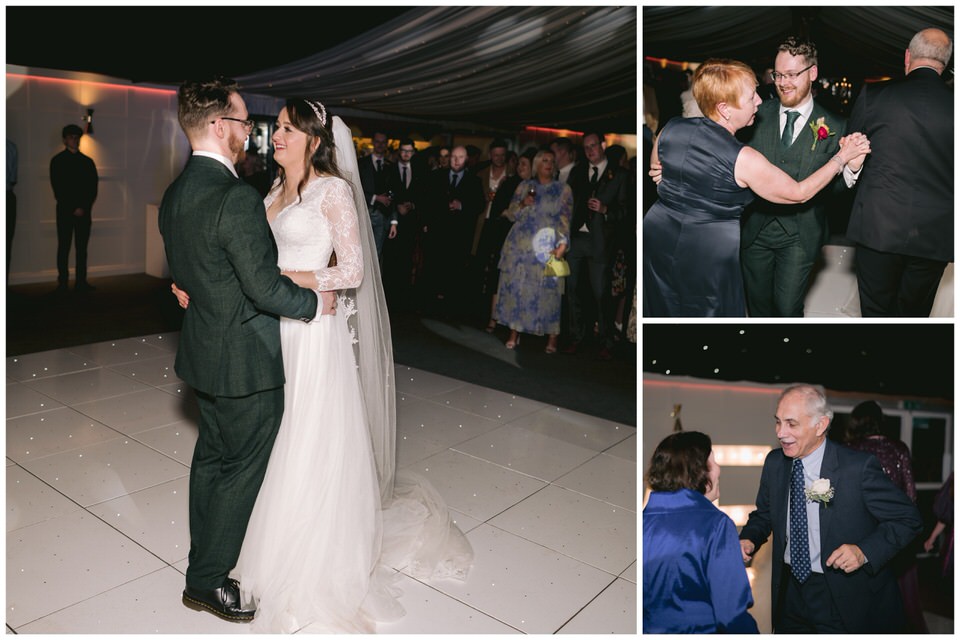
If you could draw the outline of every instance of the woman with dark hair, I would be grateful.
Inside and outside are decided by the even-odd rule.
[[[905,443],[882,434],[883,412],[878,403],[871,400],[860,403],[852,410],[845,435],[846,444],[849,448],[873,454],[879,461],[886,476],[916,504],[917,494],[912,471],[912,463],[909,449]],[[903,602],[904,612],[911,633],[928,633],[920,597],[918,571],[915,554],[918,550],[916,544],[910,544],[894,558],[893,565],[897,575],[897,580]]]
[[[670,435],[658,445],[652,457],[646,479],[651,491],[643,513],[643,633],[758,633],[756,622],[746,610],[754,604],[743,562],[736,528],[733,522],[711,503],[719,498],[720,469],[713,457],[711,439],[703,433],[682,431]]]
[[[373,632],[378,621],[396,620],[404,613],[390,584],[404,566],[417,578],[465,578],[473,558],[469,543],[453,522],[442,499],[423,477],[396,468],[395,445],[396,422],[394,368],[389,322],[372,229],[369,223],[350,129],[338,118],[330,118],[319,100],[289,99],[278,116],[272,138],[279,175],[263,204],[276,243],[280,270],[302,287],[338,293],[337,312],[307,323],[281,318],[280,335],[285,383],[282,419],[232,577],[238,578],[245,602],[256,602],[255,631],[292,633],[302,630],[322,633]]]

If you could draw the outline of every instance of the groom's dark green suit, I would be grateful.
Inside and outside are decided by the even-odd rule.
[[[279,273],[277,253],[259,193],[232,174],[228,167],[214,158],[194,155],[163,197],[158,219],[172,278],[190,297],[180,336],[176,365],[177,375],[195,389],[200,409],[199,435],[191,466],[190,493],[190,521],[191,543],[186,585],[201,590],[218,589],[236,563],[250,514],[261,483],[283,411],[283,374],[278,315],[311,321],[317,313],[318,294],[299,287]]]
[[[741,230],[741,261],[748,312],[751,317],[802,316],[809,275],[823,245],[829,237],[827,222],[826,200],[831,197],[832,188],[826,188],[806,203],[793,205],[775,204],[759,198],[744,212]],[[846,134],[846,119],[825,109],[814,101],[813,110],[791,146],[785,149],[781,145],[780,100],[773,99],[762,102],[756,115],[755,125],[737,137],[762,153],[769,161],[797,181],[801,181],[827,163],[839,149],[839,140]],[[810,123],[816,123],[821,117],[834,135],[816,142]],[[841,178],[833,183],[834,189],[842,191],[845,187]]]

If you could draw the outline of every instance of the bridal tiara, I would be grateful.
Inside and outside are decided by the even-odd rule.
[[[323,104],[319,101],[305,100],[304,101],[309,105],[321,123],[321,125],[325,127],[327,123],[327,117],[326,110]]]

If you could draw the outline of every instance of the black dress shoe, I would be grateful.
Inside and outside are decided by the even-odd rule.
[[[248,622],[253,620],[256,609],[241,609],[239,584],[236,580],[228,578],[220,588],[212,590],[202,590],[194,589],[187,585],[183,592],[182,596],[183,604],[194,610],[210,612],[224,619],[234,622]]]

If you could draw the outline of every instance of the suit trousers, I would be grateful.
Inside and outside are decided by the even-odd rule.
[[[190,477],[189,520],[191,542],[186,580],[190,587],[203,590],[218,589],[237,562],[249,519],[264,476],[283,413],[284,395],[283,386],[238,398],[215,396],[196,391],[199,408],[199,434],[192,460]]]
[[[382,258],[384,243],[388,232],[386,219],[382,212],[378,209],[374,209],[369,212],[378,258]]]
[[[781,590],[783,599],[779,621],[774,621],[775,633],[786,634],[846,633],[842,619],[829,590],[825,576],[821,573],[811,573],[808,579],[801,585],[793,576],[789,566],[783,565],[784,584]]]
[[[856,267],[862,317],[929,317],[938,287],[947,263],[918,257],[882,252],[857,244],[856,249]]]
[[[798,234],[790,234],[784,228],[779,219],[775,218],[765,225],[751,245],[741,250],[741,263],[749,317],[802,317],[809,276],[818,256],[816,252],[811,253],[806,250]]]
[[[585,312],[580,290],[582,281],[588,278],[590,290],[602,341],[608,348],[612,343],[612,322],[609,266],[604,252],[594,247],[594,239],[588,234],[577,231],[572,233],[570,249],[565,256],[571,271],[565,284],[565,293],[568,315],[568,331],[571,342],[577,343],[583,340],[587,333],[586,323],[594,316]]]
[[[57,257],[58,282],[65,285],[69,279],[69,253],[75,237],[76,253],[76,280],[77,284],[86,282],[87,274],[87,250],[92,224],[92,213],[87,211],[81,216],[73,216],[74,208],[65,208],[58,206],[56,215],[57,235],[58,240]]]

